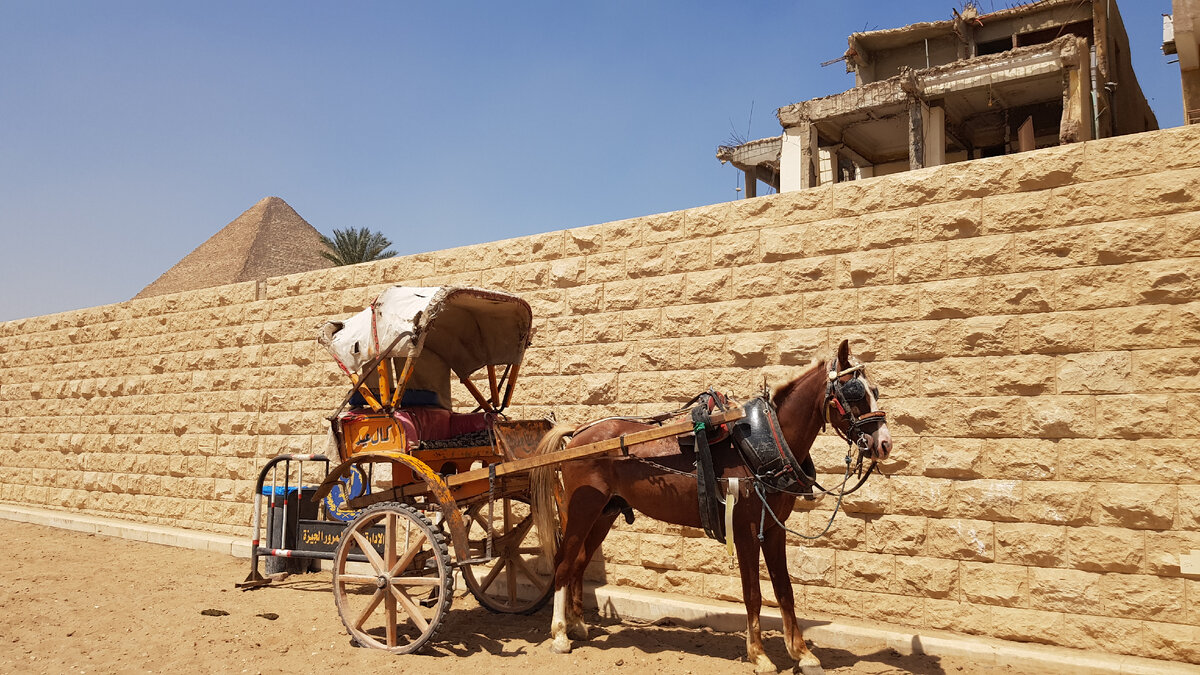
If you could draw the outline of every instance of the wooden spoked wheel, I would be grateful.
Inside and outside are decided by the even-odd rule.
[[[552,561],[545,556],[541,548],[531,508],[524,498],[504,498],[494,501],[489,525],[489,504],[485,502],[471,506],[466,512],[469,545],[472,558],[485,558],[488,529],[492,531],[493,561],[462,566],[463,577],[468,588],[480,603],[491,611],[502,613],[523,614],[535,612],[547,603],[553,591]]]
[[[435,635],[452,601],[453,579],[445,537],[420,512],[405,504],[386,502],[364,509],[347,527],[336,550],[333,577],[334,600],[344,625],[360,645],[400,654],[418,651]]]

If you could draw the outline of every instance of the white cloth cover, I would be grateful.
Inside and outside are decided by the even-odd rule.
[[[440,287],[408,287],[394,286],[382,292],[373,305],[343,321],[329,321],[322,326],[319,339],[341,364],[353,373],[358,373],[362,367],[376,355],[376,345],[372,325],[372,318],[374,314],[379,349],[385,349],[401,334],[406,331],[416,334],[416,323],[438,294]],[[411,355],[415,347],[412,337],[405,337],[390,350],[389,356],[401,357]]]

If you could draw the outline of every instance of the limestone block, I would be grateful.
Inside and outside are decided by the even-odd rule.
[[[884,513],[888,508],[893,496],[892,486],[889,481],[876,479],[867,481],[859,490],[843,499],[842,506],[847,514],[877,514]],[[832,477],[827,481],[823,480],[822,484],[828,486],[841,483],[845,473],[844,459],[839,459],[840,465],[832,468],[836,471],[836,478]],[[851,486],[857,482],[857,476],[851,476],[850,481]],[[844,458],[845,448],[836,455]]]
[[[808,232],[808,226],[804,224],[770,228],[762,231],[760,237],[762,252],[762,261],[767,262],[778,262],[806,256],[810,253],[806,239]]]
[[[1187,344],[1187,337],[1190,332],[1187,322],[1187,306],[1177,308],[1158,306],[1124,307],[1098,310],[1092,313],[1095,326],[1095,349],[1100,350],[1166,348]]]
[[[777,339],[777,348],[779,352],[779,362],[784,365],[806,366],[821,354],[825,352],[828,341],[828,329],[821,328],[809,329],[786,330],[774,334]],[[797,370],[796,375],[801,373]]]
[[[657,591],[699,597],[704,596],[708,575],[682,571],[666,570],[660,576]]]
[[[1090,141],[1083,144],[1084,152],[1084,161],[1078,172],[1077,178],[1081,181],[1098,181],[1135,174],[1143,174],[1147,170],[1143,163],[1129,160],[1136,157],[1155,157],[1155,169],[1178,168],[1181,157],[1178,152],[1174,153],[1175,162],[1169,163],[1160,161],[1166,153],[1170,153],[1173,145],[1163,137],[1169,132],[1165,130],[1155,132],[1124,135]],[[1183,147],[1195,147],[1193,143]],[[1193,165],[1189,160],[1185,165]]]
[[[594,225],[590,226],[570,229],[564,231],[563,257],[582,255],[599,252],[603,242],[604,225]]]
[[[1018,607],[1027,606],[1029,594],[1028,568],[1020,565],[1007,565],[990,563],[964,562],[960,566],[962,598],[968,602],[984,605],[994,605],[1006,607]]]
[[[567,343],[590,342],[598,343],[619,341],[623,339],[633,339],[633,336],[626,336],[623,332],[624,326],[621,322],[615,321],[612,314],[585,315],[581,323],[577,318],[571,319],[574,323],[575,329]],[[562,339],[560,334],[557,338]]]
[[[1133,274],[1130,267],[1123,266],[1113,267],[1106,266],[1062,270],[1059,274],[1055,309],[1068,311],[1075,310],[1119,307],[1136,303],[1136,297],[1131,288]]]
[[[1194,479],[1195,466],[1200,465],[1200,449],[1194,441],[1173,439],[1147,439],[1127,440],[1105,439],[1079,439],[1062,441],[1061,477],[1070,480],[1079,480],[1136,483],[1185,483]],[[1181,497],[1180,508],[1187,500]]]
[[[543,377],[522,379],[523,389],[521,400],[523,404],[532,405],[548,404],[553,405],[557,403],[581,401],[583,390],[581,377],[575,376]]]
[[[951,344],[956,335],[955,326],[950,321],[918,321],[891,324],[884,324],[874,331],[881,347],[878,357],[890,360],[920,360],[936,358],[950,354]]]
[[[970,634],[990,634],[992,630],[992,607],[976,605],[954,599],[943,600],[930,598],[925,601],[925,625],[930,628]]]
[[[571,258],[553,260],[549,266],[547,280],[548,286],[555,288],[570,288],[584,283],[586,276],[586,259],[582,257],[573,257]]]
[[[913,458],[919,465],[924,475],[937,478],[950,478],[967,479],[984,477],[975,467],[983,450],[982,442],[977,439],[951,438],[931,438],[922,439],[919,457]]]
[[[835,555],[835,585],[843,589],[885,592],[890,591],[895,577],[895,555],[850,551],[837,551]]]
[[[926,395],[974,395],[978,396],[1012,394],[1027,396],[1054,393],[1054,361],[1052,357],[1036,356],[1016,357],[948,358],[922,364],[921,373],[921,390]]]
[[[687,304],[713,302],[717,302],[728,298],[731,294],[732,273],[727,269],[714,269],[700,272],[688,272],[685,277],[682,301]]]
[[[1133,353],[1133,381],[1137,392],[1150,392],[1195,391],[1200,390],[1200,348],[1148,350]]]
[[[732,297],[747,299],[756,298],[773,295],[783,290],[781,282],[781,265],[763,263],[733,268],[730,289]]]
[[[570,348],[557,348],[533,346],[527,349],[522,364],[522,373],[526,375],[577,374],[580,366],[587,363],[587,357],[580,357],[584,352],[588,351],[588,347],[597,347],[589,345]],[[572,370],[568,371],[564,363],[570,363]],[[325,400],[333,400],[329,396]]]
[[[1027,482],[1023,485],[1024,499],[1018,510],[1017,517],[1019,522],[1071,525],[1084,525],[1090,523],[1095,495],[1092,484],[1061,481],[1046,482]]]
[[[804,298],[804,324],[808,326],[825,326],[853,324],[859,322],[858,292],[854,290],[836,290],[805,293]],[[794,325],[785,327],[797,327]]]
[[[640,536],[641,542],[638,549],[639,564],[645,567],[676,570],[684,569],[686,558],[684,547],[684,540],[675,536],[655,535],[648,534]]]
[[[1002,355],[1018,353],[1019,320],[1013,317],[999,316],[997,317],[976,317],[952,321],[947,335],[950,341],[951,355],[962,356]]]
[[[916,285],[920,290],[920,318],[927,319],[959,318],[975,316],[986,306],[987,300],[982,295],[981,284],[976,278],[930,282]]]
[[[708,305],[694,305],[670,306],[661,309],[661,323],[653,337],[683,337],[708,334],[711,332],[712,312]],[[627,329],[625,333],[626,339],[635,339]]]
[[[831,256],[818,256],[791,260],[781,263],[776,266],[780,273],[778,291],[791,294],[803,292],[831,290],[835,288],[837,284],[835,258]]]
[[[921,317],[920,292],[914,285],[865,288],[859,291],[859,312],[864,321],[899,321],[914,320]]]
[[[994,560],[995,552],[994,527],[992,522],[954,519],[928,521],[926,536],[926,544],[924,554],[933,557],[955,560],[970,560],[990,562]]]
[[[863,545],[866,537],[866,519],[858,514],[839,512],[833,519],[833,524],[824,536],[816,540],[806,541],[810,546],[843,550],[853,550]],[[807,513],[793,515],[788,524],[789,528],[810,535],[815,535],[824,529],[834,514],[831,510],[833,506],[831,501],[819,505],[820,510],[814,510]]]
[[[1200,531],[1200,486],[1194,485],[1179,485],[1179,503],[1175,523],[1173,529],[1184,530]],[[1200,602],[1200,596],[1196,599]],[[1196,466],[1195,462],[1191,466]]]
[[[1051,611],[1060,611],[1075,614],[1109,614],[1105,607],[1101,590],[1101,581],[1104,575],[1076,570],[1029,567],[1028,571],[1029,575],[1029,598],[1030,606],[1036,609]]]
[[[714,236],[711,241],[712,249],[712,266],[719,268],[737,268],[753,265],[763,261],[763,249],[760,243],[761,232],[753,231],[735,233],[718,236]]]
[[[634,309],[640,305],[640,298],[643,282],[639,280],[628,280],[624,281],[611,281],[603,284],[603,311],[610,312]]]
[[[1200,198],[1200,170],[1195,168],[1078,184],[1053,189],[1054,199],[1051,216],[1055,222],[1067,225],[1103,222],[1111,218],[1111,214],[1118,213],[1127,218],[1148,217],[1165,214],[1197,210],[1197,202]]]
[[[1100,596],[1105,615],[1159,621],[1179,620],[1184,614],[1184,580],[1164,578],[1156,576],[1128,574],[1107,574],[1100,577],[1098,584]]]
[[[629,535],[624,533],[613,533],[607,538],[597,552],[595,559],[603,560],[606,566],[613,564],[640,564],[641,557],[638,552],[642,537]]]
[[[1059,526],[1022,523],[996,523],[997,562],[1042,567],[1060,567],[1066,565],[1067,543],[1067,528]]]
[[[1184,237],[1188,227],[1194,227],[1194,214],[1176,214],[1158,217],[1103,223],[1090,226],[1098,263],[1107,265],[1164,259],[1179,256],[1185,246]]]
[[[679,304],[682,300],[685,275],[681,274],[674,274],[655,278],[643,279],[641,295],[639,306],[644,308],[663,307]]]
[[[1093,330],[1093,319],[1091,314],[1076,312],[1058,312],[1051,314],[1025,315],[1016,320],[1021,350],[1028,353],[1064,353],[1090,351],[1095,341]]]
[[[662,309],[646,309],[625,312],[619,315],[620,327],[620,334],[625,340],[640,341],[657,337],[662,327]],[[595,320],[599,317],[588,317]]]
[[[680,340],[676,339],[665,339],[663,340],[645,340],[613,346],[613,351],[608,354],[597,355],[600,360],[592,359],[593,368],[597,363],[610,364],[613,369],[623,369],[627,372],[670,370],[682,367]],[[712,340],[720,340],[715,336]],[[568,365],[564,361],[564,369]]]
[[[1027,273],[1021,274],[986,277],[981,280],[978,289],[985,304],[981,306],[990,314],[1017,314],[1047,312],[1052,308],[1052,300],[1056,298],[1055,292],[1058,288],[1058,277],[1053,273]]]
[[[725,340],[723,345],[725,352],[719,366],[731,365],[741,367],[758,367],[779,362],[778,333],[747,333],[741,335],[731,336]],[[681,346],[684,361],[688,360],[690,354],[700,353],[685,340]],[[713,342],[717,338],[706,338],[708,342]]]
[[[878,213],[864,213],[859,218],[859,230],[860,246],[865,252],[874,249],[889,249],[914,243],[918,240],[918,219],[916,209],[903,209],[901,210]],[[861,253],[852,255],[864,255]]]
[[[787,546],[787,561],[789,574],[793,582],[806,585],[827,586],[834,585],[836,575],[835,554],[834,550],[812,548],[805,546]]]
[[[600,284],[587,285],[568,289],[563,292],[563,304],[568,314],[578,315],[596,313],[602,310],[603,288]]]
[[[985,477],[1031,481],[1049,480],[1056,477],[1057,473],[1059,441],[1032,439],[994,439],[988,441],[974,466],[975,470]]]
[[[954,517],[999,522],[1015,520],[1017,507],[1022,501],[1022,491],[1020,481],[978,480],[956,481],[953,485],[951,503],[949,514]]]
[[[1133,384],[1130,379],[1132,363],[1131,354],[1127,352],[1092,352],[1062,356],[1058,362],[1057,389],[1059,393],[1126,393],[1134,391]],[[1145,387],[1139,387],[1138,391],[1145,391]]]
[[[950,278],[974,277],[1009,273],[1019,269],[1031,269],[1019,265],[1018,251],[1015,237],[1009,234],[975,237],[945,242],[945,275]]]
[[[1136,529],[1166,530],[1172,526],[1178,499],[1178,488],[1173,485],[1104,484],[1096,486],[1092,519],[1093,523]]]
[[[1102,438],[1129,438],[1162,437],[1172,434],[1174,418],[1169,406],[1169,398],[1165,395],[1114,395],[1096,397],[1097,435]]]
[[[581,381],[582,396],[580,402],[586,405],[594,405],[615,403],[618,389],[617,382],[618,375],[612,374],[587,374],[582,376]]]
[[[1150,574],[1175,577],[1181,575],[1180,560],[1180,555],[1187,555],[1193,550],[1200,550],[1200,533],[1193,531],[1145,531],[1146,543],[1146,558],[1145,571]]]
[[[888,398],[893,396],[900,397],[917,395],[919,386],[919,364],[899,361],[879,361],[871,358],[871,367],[866,371],[870,382],[880,390],[880,404],[886,411]]]
[[[1174,623],[1147,622],[1142,633],[1146,656],[1192,663],[1200,663],[1200,629],[1193,625],[1185,625]]]
[[[949,256],[947,244],[940,242],[900,247],[894,250],[894,282],[908,284],[941,279],[947,276],[947,263]]]
[[[1067,548],[1070,566],[1076,569],[1099,572],[1114,572],[1133,573],[1139,571],[1145,558],[1145,532],[1115,527],[1081,527],[1067,529]]]
[[[619,250],[591,254],[586,257],[586,283],[599,283],[622,280],[626,278],[625,251]],[[631,256],[639,259],[642,254],[640,249],[637,253],[631,252]]]
[[[857,251],[861,248],[860,241],[860,235],[863,225],[859,218],[838,218],[808,225],[804,233],[804,255],[809,256],[818,256]],[[764,241],[767,236],[764,232]]]
[[[1011,194],[996,194],[983,197],[981,209],[982,213],[979,231],[985,235],[1040,230],[1052,224],[1057,225],[1063,224],[1060,219],[1054,217],[1057,203],[1053,189]]]
[[[918,555],[924,548],[926,534],[927,520],[924,516],[883,515],[865,521],[866,527],[864,546],[871,551],[902,556]],[[897,556],[897,561],[903,559]]]
[[[843,288],[887,285],[893,283],[893,252],[890,248],[857,252],[836,256],[836,286]]]

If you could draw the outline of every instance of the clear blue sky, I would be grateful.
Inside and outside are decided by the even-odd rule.
[[[752,138],[779,134],[775,108],[852,87],[842,64],[819,67],[844,53],[848,33],[948,18],[959,0],[808,2],[688,2],[606,0],[602,2],[206,2],[0,0],[0,230],[4,243],[0,321],[126,300],[259,199],[279,195],[320,231],[359,225],[385,232],[403,255],[733,200],[737,171],[714,160],[715,147],[736,132]],[[1181,125],[1179,69],[1161,54],[1161,14],[1170,11],[1170,0],[1124,0],[1121,5],[1140,82],[1163,127]],[[983,11],[1008,7],[1009,1],[981,0]]]

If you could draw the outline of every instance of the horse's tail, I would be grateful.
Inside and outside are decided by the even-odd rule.
[[[561,531],[559,521],[559,509],[556,497],[556,489],[558,485],[558,464],[552,464],[533,469],[530,474],[531,505],[540,543],[548,558],[554,559]],[[534,454],[543,455],[557,451],[563,448],[567,439],[571,436],[573,429],[570,425],[556,425],[539,442]]]

